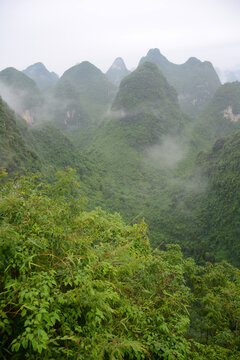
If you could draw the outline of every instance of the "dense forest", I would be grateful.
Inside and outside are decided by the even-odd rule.
[[[151,49],[133,72],[128,71],[122,58],[117,58],[106,74],[87,61],[76,65],[66,71],[60,78],[39,62],[21,72],[11,67],[0,72],[0,332],[0,358],[5,359],[52,359],[127,360],[154,359],[158,360],[219,359],[239,360],[240,356],[240,243],[239,201],[240,191],[239,175],[240,171],[240,83],[236,81],[222,85],[211,63],[192,58],[182,65],[171,64],[157,49]]]

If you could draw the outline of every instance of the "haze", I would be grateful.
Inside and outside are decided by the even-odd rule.
[[[109,68],[116,57],[121,56],[129,69],[136,67],[141,57],[145,55],[150,48],[158,48],[171,61],[175,63],[183,63],[191,56],[211,61],[215,67],[233,69],[240,66],[240,24],[239,20],[240,12],[240,2],[236,0],[180,0],[149,0],[145,2],[135,1],[85,0],[0,0],[0,70],[10,66],[21,70],[34,63],[40,61],[44,63],[50,71],[55,71],[60,75],[68,68],[81,61],[88,60],[105,72]]]

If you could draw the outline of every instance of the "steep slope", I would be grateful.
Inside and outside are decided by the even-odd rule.
[[[16,121],[18,121],[15,113],[4,103],[0,96],[0,167],[5,167],[7,171],[11,176],[19,172],[21,173],[27,170],[32,171],[40,170],[41,166],[40,160],[36,153],[28,146],[21,133],[17,125]]]
[[[118,86],[123,78],[127,76],[130,72],[126,67],[126,66],[122,58],[121,57],[117,57],[111,66],[106,73],[106,75],[109,81],[115,85]]]
[[[232,134],[225,137],[219,138],[208,152],[201,152],[198,156],[196,166],[191,178],[186,179],[186,184],[190,183],[195,184],[195,189],[202,187],[202,191],[193,191],[186,188],[175,192],[175,199],[173,203],[172,210],[168,212],[168,217],[173,219],[173,228],[172,239],[176,233],[176,228],[180,226],[182,233],[181,244],[185,252],[193,256],[200,261],[205,260],[220,260],[225,259],[240,267],[240,243],[239,245],[240,227],[239,219],[240,217],[240,205],[239,201],[240,195],[239,175],[240,171],[240,160],[239,156],[240,148],[240,129]]]
[[[78,175],[82,180],[91,175],[90,167],[91,167],[90,163],[87,160],[73,144],[67,136],[53,124],[49,122],[45,122],[30,128],[30,135],[28,138],[29,143],[34,149],[40,158],[42,163],[42,171],[48,178],[52,180],[56,171],[60,170],[64,170],[66,167],[70,167],[76,170]]]
[[[199,113],[213,96],[216,90],[220,85],[220,81],[211,63],[207,61],[203,62],[193,57],[183,64],[179,65],[172,63],[160,53],[159,49],[150,49],[147,55],[140,60],[140,64],[146,61],[154,62],[159,68],[170,84],[176,88],[179,96],[179,102],[183,110],[192,115]]]
[[[86,192],[96,191],[99,187],[98,183],[99,181],[98,176],[95,172],[93,165],[72,143],[69,138],[52,124],[49,122],[44,122],[30,127],[26,122],[4,103],[0,96],[0,168],[5,167],[7,172],[11,177],[19,173],[40,173],[46,178],[51,181],[56,171],[63,170],[67,167],[74,168],[77,172],[77,176],[81,181]]]
[[[185,123],[189,121],[188,117],[182,113],[177,102],[177,95],[175,89],[170,86],[155,65],[151,63],[144,63],[122,81],[119,90],[113,103],[111,113],[105,124],[100,127],[96,136],[88,149],[88,156],[101,167],[102,189],[102,201],[100,205],[112,211],[119,211],[129,220],[138,215],[145,216],[151,225],[148,215],[151,202],[159,203],[160,196],[166,197],[166,185],[168,181],[168,176],[178,164],[178,154],[174,156],[174,162],[169,161],[168,145],[174,144],[177,153],[180,147],[180,135]]]
[[[55,85],[59,78],[57,74],[53,72],[49,72],[45,66],[45,65],[40,62],[31,65],[24,70],[23,71],[28,77],[35,81],[35,82],[39,88],[39,89],[44,90]]]
[[[40,92],[35,82],[26,75],[20,71],[13,68],[7,68],[0,72],[0,94],[5,101],[17,112],[29,123],[35,122],[39,119],[40,115],[40,109],[42,105],[43,100]]]
[[[202,174],[207,180],[207,185],[206,192],[201,201],[201,225],[198,235],[199,244],[213,257],[218,260],[226,259],[236,265],[240,267],[240,245],[239,241],[240,233],[240,184],[239,180],[240,168],[240,129],[229,136],[218,139],[212,148],[208,153],[203,153],[199,154],[198,161]]]
[[[177,177],[169,189],[168,198],[168,204],[163,215],[154,205],[150,210],[152,214],[151,217],[153,223],[158,223],[161,230],[163,239],[168,242],[179,243],[186,254],[192,256],[200,262],[206,261],[219,261],[224,259],[239,267],[240,265],[240,246],[239,242],[240,230],[240,225],[239,221],[240,215],[240,185],[239,181],[240,165],[240,129],[227,136],[217,139],[213,146],[207,151],[203,151],[198,154],[195,164],[190,175],[185,175],[182,179]],[[155,245],[160,244],[157,239]]]
[[[234,82],[232,83],[227,83],[221,86],[216,92],[213,98],[205,109],[196,119],[195,125],[192,131],[192,136],[195,144],[198,150],[204,149],[210,145],[219,137],[230,134],[232,132],[240,128],[240,82]]]
[[[67,70],[60,79],[55,89],[54,97],[56,112],[54,116],[56,124],[66,130],[71,130],[76,129],[90,123],[99,122],[102,116],[107,110],[115,94],[115,89],[114,85],[110,83],[104,74],[96,67],[89,62],[85,61]]]
[[[175,89],[168,84],[166,80],[154,64],[146,62],[130,75],[122,81],[118,92],[112,106],[113,115],[119,118],[119,124],[127,122],[129,127],[135,127],[135,131],[141,126],[143,126],[142,137],[147,137],[145,132],[149,133],[150,138],[147,141],[147,145],[150,145],[156,141],[162,134],[178,132],[182,127],[184,122],[184,117],[179,108],[178,104],[177,95]],[[136,141],[141,142],[141,137],[140,139],[136,133]]]

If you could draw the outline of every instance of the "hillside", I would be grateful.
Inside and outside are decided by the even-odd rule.
[[[200,267],[190,258],[185,259],[177,245],[168,246],[164,251],[152,250],[149,244],[144,221],[138,224],[127,225],[118,214],[111,215],[99,209],[90,212],[83,210],[83,201],[73,169],[58,172],[53,184],[39,183],[36,178],[20,178],[14,183],[1,187],[0,218],[0,286],[3,290],[0,295],[0,318],[1,322],[0,355],[2,359],[28,359],[44,360],[69,358],[73,360],[77,358],[94,360],[123,359],[150,359],[238,360],[240,354],[239,331],[239,293],[240,271],[226,262],[214,265],[210,264]]]
[[[43,104],[43,100],[40,92],[35,82],[22,72],[17,70],[13,68],[7,68],[0,72],[0,95],[5,101],[29,123],[33,123],[39,120],[39,118],[41,115],[41,108]]]
[[[203,111],[196,119],[195,125],[192,130],[191,128],[193,139],[198,149],[198,150],[206,148],[214,142],[217,138],[222,136],[227,135],[236,130],[240,128],[240,82],[234,82],[232,83],[227,83],[221,86],[216,92],[213,98],[209,103],[207,107]]]
[[[64,133],[49,122],[44,122],[30,127],[25,120],[19,116],[3,102],[0,97],[0,166],[5,168],[10,177],[12,177],[19,173],[37,173],[41,174],[51,182],[56,171],[63,170],[68,167],[75,168],[78,178],[80,179],[86,192],[94,190],[96,192],[99,187],[98,182],[98,175],[95,173],[93,164],[76,148],[68,137]]]
[[[240,191],[239,182],[240,162],[239,158],[240,146],[240,129],[227,136],[217,139],[213,146],[207,151],[203,151],[199,153],[190,174],[186,174],[181,178],[177,177],[168,188],[168,205],[162,214],[156,207],[152,206],[149,213],[151,222],[158,223],[164,241],[180,244],[184,253],[195,258],[198,262],[213,261],[220,261],[224,259],[239,267],[240,263],[239,230],[239,212],[240,206],[239,199]],[[155,240],[153,244],[158,245],[159,241]],[[153,238],[157,239],[157,235]]]
[[[41,163],[39,158],[36,153],[28,146],[17,125],[17,116],[0,97],[0,167],[5,167],[7,171],[11,176],[17,173],[22,173],[28,170],[33,172],[41,169]]]
[[[210,151],[205,153],[203,152],[198,155],[198,163],[202,176],[204,176],[207,182],[207,186],[199,207],[201,215],[201,227],[198,236],[198,242],[200,246],[204,247],[209,254],[218,261],[223,259],[227,259],[237,266],[240,266],[240,246],[239,242],[240,230],[240,201],[240,185],[239,181],[240,167],[240,129],[229,136],[218,139]]]
[[[93,123],[99,123],[104,113],[107,112],[115,93],[115,89],[114,85],[110,83],[104,74],[96,67],[89,62],[85,61],[67,70],[62,76],[56,86],[53,99],[54,102],[55,112],[53,116],[56,124],[65,130],[71,130],[80,128]]]
[[[177,102],[176,90],[170,86],[155,65],[151,63],[144,63],[122,81],[112,106],[112,110],[105,122],[98,130],[87,150],[87,156],[100,167],[102,182],[102,199],[98,204],[111,211],[118,211],[126,218],[130,220],[136,216],[146,216],[149,223],[149,207],[152,201],[156,204],[162,195],[166,201],[166,187],[169,175],[177,166],[183,155],[180,136],[185,124],[189,122],[188,117],[182,113]]]
[[[159,49],[150,49],[147,55],[140,60],[140,64],[146,61],[152,62],[156,64],[171,85],[174,86],[177,91],[180,105],[184,111],[191,115],[195,115],[202,110],[213,96],[217,88],[221,85],[218,76],[211,63],[206,61],[202,62],[194,57],[189,58],[184,64],[179,65],[172,63],[160,53]]]

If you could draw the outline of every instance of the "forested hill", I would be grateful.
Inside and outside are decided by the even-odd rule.
[[[85,61],[66,70],[56,85],[50,98],[48,108],[54,122],[57,126],[66,131],[76,131],[89,126],[100,123],[103,115],[106,113],[112,101],[115,94],[115,87],[99,69],[87,61]]]
[[[17,70],[13,68],[6,68],[0,72],[0,94],[5,101],[18,113],[23,117],[24,117],[27,122],[32,123],[36,122],[39,118],[39,111],[43,104],[43,99],[41,94],[35,82],[22,72]]]
[[[239,181],[240,167],[240,129],[229,136],[218,139],[210,151],[205,153],[203,152],[198,155],[198,165],[200,166],[202,175],[207,179],[207,185],[206,190],[199,206],[201,217],[201,226],[198,236],[198,241],[205,249],[209,253],[217,260],[227,259],[240,268],[240,245],[239,241],[240,231],[240,185]]]
[[[184,111],[191,115],[195,115],[202,110],[213,96],[216,90],[221,84],[217,74],[210,62],[202,62],[196,58],[192,57],[183,64],[179,65],[172,63],[160,53],[159,49],[150,49],[147,55],[140,60],[140,64],[146,61],[152,62],[156,64],[171,85],[175,87],[178,93],[180,105]]]
[[[159,235],[158,224],[151,223],[153,208],[159,213],[165,207],[167,194],[166,185],[172,177],[172,173],[184,154],[180,140],[180,135],[184,128],[190,121],[189,117],[182,112],[177,101],[177,95],[175,89],[168,84],[156,65],[149,63],[144,63],[122,81],[108,117],[105,122],[97,131],[93,140],[86,149],[86,155],[101,168],[102,188],[102,198],[99,204],[109,211],[118,211],[129,221],[138,216],[144,216],[151,224],[150,228],[153,235],[153,227]]]
[[[240,128],[240,82],[237,81],[232,83],[227,83],[218,88],[213,98],[202,112],[196,119],[195,126],[192,130],[193,138],[198,150],[206,148],[215,142],[216,138],[227,135],[236,130]]]
[[[90,185],[95,182],[89,179],[89,177],[97,178],[97,175],[94,176],[94,167],[63,132],[50,122],[44,122],[33,127],[29,127],[25,120],[15,113],[0,97],[0,168],[5,168],[10,177],[25,173],[40,174],[49,180],[53,178],[56,171],[64,169],[69,166],[76,169],[78,175],[84,185]]]
[[[40,170],[41,166],[40,160],[37,154],[27,144],[16,122],[17,120],[17,116],[12,109],[9,108],[7,104],[3,102],[2,98],[0,96],[0,167],[4,167],[10,175],[18,173],[22,173],[28,171],[33,171]]]

